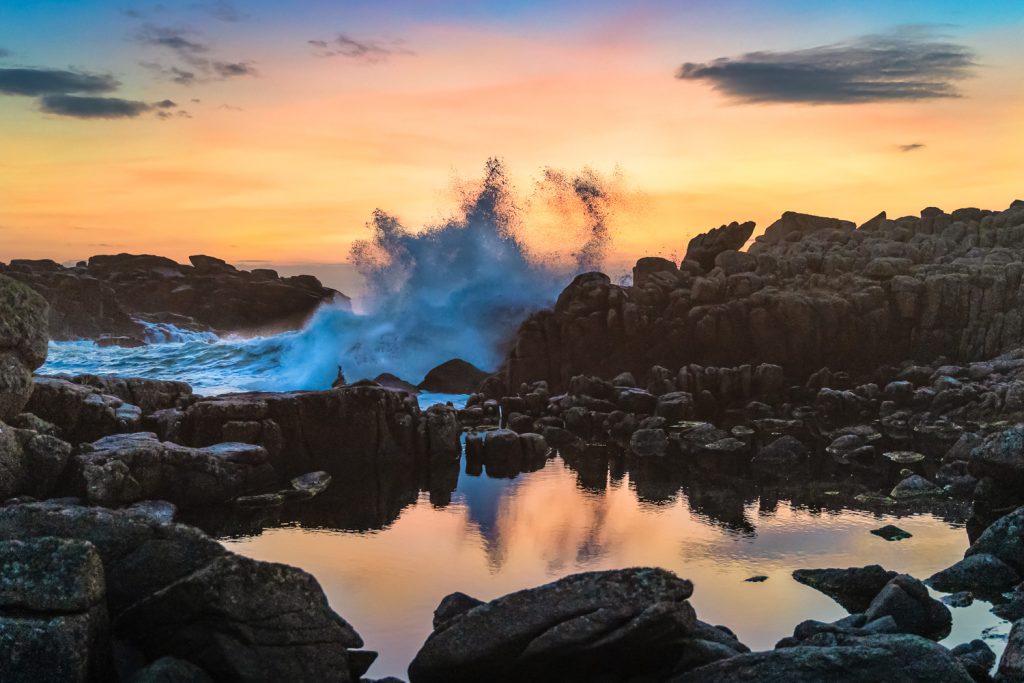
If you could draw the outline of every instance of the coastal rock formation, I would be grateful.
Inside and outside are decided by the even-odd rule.
[[[30,289],[9,278],[0,275],[0,420],[5,420],[19,414],[32,393],[32,372],[44,363],[47,355],[47,322],[48,307],[45,300]]]
[[[576,574],[543,586],[513,593],[487,603],[454,596],[445,599],[435,614],[435,628],[408,669],[411,683],[490,681],[587,681],[599,676],[609,680],[624,680],[628,677],[661,680],[674,673],[747,651],[730,632],[699,622],[688,600],[694,587],[666,570],[643,568]]]
[[[581,374],[611,377],[626,370],[638,376],[654,364],[675,369],[686,363],[714,366],[771,363],[801,382],[822,367],[849,372],[869,372],[882,363],[896,363],[912,358],[929,361],[941,355],[964,362],[989,359],[1024,342],[1024,307],[1018,293],[1024,270],[1024,202],[1016,202],[1002,213],[965,208],[948,214],[928,209],[921,217],[879,218],[857,229],[847,221],[788,213],[757,238],[745,257],[725,261],[698,273],[690,266],[638,279],[630,288],[612,284],[608,277],[598,273],[580,274],[561,294],[552,309],[534,314],[519,328],[504,366],[503,379],[508,388],[543,379],[553,388],[566,388],[571,377]]]
[[[162,256],[119,254],[96,256],[73,267],[65,267],[50,260],[15,260],[7,265],[0,264],[0,273],[27,284],[49,302],[49,334],[54,340],[110,338],[112,343],[137,343],[145,340],[146,330],[138,319],[222,332],[245,331],[273,331],[297,328],[323,303],[331,302],[348,307],[349,298],[324,286],[313,276],[279,277],[274,271],[263,269],[248,271],[239,270],[223,261],[209,256],[192,256],[190,265],[183,265]]]
[[[13,427],[0,422],[0,500],[22,494],[44,497],[53,494],[67,465],[72,449],[71,445],[52,435],[34,430]]]
[[[74,612],[92,604],[105,582],[104,609],[110,618],[109,640],[118,642],[117,658],[108,647],[78,647],[77,658],[110,662],[117,676],[61,680],[124,680],[167,656],[190,664],[174,669],[199,670],[214,680],[303,680],[357,682],[376,655],[359,649],[363,642],[351,626],[331,610],[322,591],[310,575],[292,567],[247,559],[229,552],[194,528],[167,522],[143,508],[117,511],[52,502],[11,505],[0,509],[0,539],[22,539],[25,544],[54,543],[43,538],[60,538],[46,559],[19,566],[17,580],[10,584],[4,574],[12,566],[0,563],[0,639],[7,634],[2,610],[9,604],[41,610],[56,602]],[[51,674],[54,650],[48,650],[46,655],[26,664]],[[33,637],[49,641],[71,635],[63,622],[55,637],[41,632]],[[51,586],[65,583],[63,577],[83,589],[56,591]],[[97,575],[95,556],[102,562],[102,581]],[[84,559],[77,564],[63,559],[70,554]],[[27,636],[17,643],[33,644]],[[89,570],[72,571],[80,564]],[[0,543],[0,560],[6,547]],[[24,680],[55,680],[45,677]]]
[[[793,572],[793,579],[820,591],[832,598],[851,613],[865,612],[875,597],[897,574],[892,571],[887,571],[877,564],[863,567],[843,569],[798,569]]]
[[[739,251],[751,237],[756,224],[750,221],[742,223],[734,222],[698,235],[690,240],[684,260],[695,262],[705,271],[711,271],[715,266],[716,258],[720,254],[727,251]]]
[[[417,388],[421,390],[435,393],[462,394],[475,392],[484,380],[488,377],[488,373],[461,359],[451,359],[429,371]]]

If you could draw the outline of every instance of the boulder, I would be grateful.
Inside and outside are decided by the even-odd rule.
[[[924,582],[936,590],[948,593],[968,591],[984,595],[996,595],[1018,583],[1021,579],[1020,575],[1011,567],[994,555],[983,553],[976,553],[968,556],[951,566],[934,574]]]
[[[985,529],[965,553],[965,557],[981,554],[994,556],[1006,564],[1019,574],[1024,572],[1024,506],[998,519]]]
[[[892,578],[874,598],[863,614],[869,622],[889,615],[894,619],[900,631],[936,639],[941,639],[950,633],[952,618],[949,610],[944,604],[930,596],[924,584],[916,578],[903,574]]]
[[[0,420],[6,420],[21,413],[32,392],[32,372],[46,361],[48,341],[48,306],[45,299],[27,287],[0,274]]]
[[[743,646],[717,648],[711,638],[736,643],[719,630],[712,637],[698,621],[688,601],[693,585],[662,569],[639,568],[576,574],[540,587],[519,591],[478,606],[464,603],[434,629],[408,669],[411,683],[489,681],[497,683],[516,681],[587,681],[599,676],[659,680],[692,654],[696,660],[737,654]]]
[[[793,579],[826,594],[852,613],[865,612],[875,597],[889,581],[897,576],[896,572],[888,571],[876,564],[863,567],[818,569],[798,569],[793,572]]]
[[[69,459],[71,448],[69,444],[53,436],[28,429],[18,429],[0,422],[0,500],[23,494],[38,497],[45,497],[54,492]]]
[[[709,271],[714,267],[716,257],[724,251],[729,250],[735,251],[741,249],[749,239],[755,227],[755,222],[749,221],[742,223],[734,222],[695,236],[689,242],[684,260],[699,263],[703,271]]]
[[[999,663],[995,679],[999,683],[1018,683],[1024,680],[1024,619],[1018,619],[1013,625],[1008,636],[1005,649]]]
[[[127,403],[120,397],[105,393],[100,388],[55,377],[35,377],[33,393],[26,407],[28,411],[58,427],[62,437],[74,444],[93,441],[108,435],[136,431],[141,424],[142,412],[138,407]]]
[[[463,360],[455,358],[445,362],[429,371],[422,381],[418,386],[420,390],[437,393],[452,394],[469,394],[475,392],[490,374]]]

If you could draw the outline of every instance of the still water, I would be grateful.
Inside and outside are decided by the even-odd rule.
[[[651,497],[624,471],[576,472],[558,457],[539,470],[509,480],[461,474],[450,502],[412,491],[399,503],[353,501],[348,495],[313,502],[333,508],[326,514],[304,516],[223,540],[232,550],[254,558],[297,565],[313,574],[321,583],[334,609],[357,628],[368,648],[381,652],[369,675],[405,677],[406,668],[431,629],[432,612],[443,596],[458,590],[485,600],[581,571],[648,565],[665,567],[695,583],[693,603],[701,620],[730,627],[753,650],[770,648],[804,619],[835,620],[847,613],[830,598],[793,580],[789,574],[796,568],[860,566],[875,563],[922,579],[962,558],[968,542],[964,527],[927,513],[901,517],[851,510],[825,510],[749,496],[721,506],[693,492],[670,491]],[[971,607],[955,609],[953,632],[943,643],[950,646],[981,637],[999,654],[1010,625],[989,613],[990,604],[978,600]],[[893,522],[914,535],[909,540],[887,542],[868,531]],[[769,578],[760,584],[744,581],[758,574]]]

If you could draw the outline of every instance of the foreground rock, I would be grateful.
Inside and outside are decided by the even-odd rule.
[[[408,669],[411,683],[489,681],[570,681],[643,679],[656,681],[705,663],[747,651],[728,631],[699,622],[689,601],[693,584],[661,569],[631,569],[577,574],[540,587],[517,592],[484,604],[464,596],[447,598],[438,609],[435,628]]]
[[[430,392],[452,394],[467,394],[477,391],[483,381],[488,377],[488,373],[461,359],[452,359],[430,370],[418,387],[421,390]]]
[[[0,420],[6,420],[20,413],[32,393],[32,372],[44,363],[47,355],[47,324],[48,306],[44,299],[27,287],[0,274]]]
[[[322,591],[309,574],[289,566],[255,561],[232,554],[194,528],[165,522],[145,507],[118,511],[53,503],[35,503],[0,507],[0,539],[39,539],[50,537],[74,540],[71,548],[80,558],[89,556],[82,546],[95,548],[105,581],[105,609],[111,620],[109,638],[118,643],[116,658],[110,649],[79,648],[80,656],[112,663],[117,678],[125,679],[165,657],[182,660],[215,680],[357,681],[373,660],[374,654],[357,650],[363,643],[352,627],[331,610]],[[18,608],[34,605],[41,609],[76,593],[56,586],[87,586],[90,601],[102,583],[95,578],[97,562],[86,562],[91,571],[76,583],[66,583],[74,564],[51,552],[48,560],[29,564],[15,584],[19,595],[31,597]],[[30,664],[49,675],[52,660],[45,658]],[[11,582],[0,582],[0,600],[9,599]],[[45,677],[27,680],[77,680]]]
[[[180,327],[192,327],[220,332],[289,329],[299,327],[322,303],[333,302],[347,307],[348,299],[334,290],[325,287],[313,276],[279,277],[276,272],[264,269],[241,271],[219,259],[206,256],[192,256],[188,266],[159,256],[121,254],[94,257],[70,269],[50,260],[16,260],[7,265],[0,264],[0,272],[31,287],[50,303],[49,330],[53,340],[78,339],[122,338],[127,342],[145,340],[146,330],[135,318],[148,318],[155,322],[171,322]]]
[[[832,598],[851,613],[865,612],[875,597],[897,574],[892,571],[887,571],[877,564],[859,568],[837,569],[800,569],[793,572],[793,579],[820,591]]]

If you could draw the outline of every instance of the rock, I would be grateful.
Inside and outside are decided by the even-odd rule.
[[[1021,578],[1015,570],[997,557],[986,553],[968,555],[962,560],[926,579],[925,583],[937,590],[949,593],[960,591],[971,591],[991,595],[995,595],[1019,582]]]
[[[328,473],[321,471],[309,473],[293,478],[290,483],[298,498],[311,498],[323,492],[330,485],[332,478]]]
[[[976,639],[968,643],[961,644],[951,649],[950,653],[961,665],[976,682],[983,682],[991,680],[989,673],[996,662],[996,655],[984,641]]]
[[[784,435],[756,451],[751,461],[752,467],[759,473],[783,478],[790,475],[793,469],[799,466],[807,454],[807,449],[802,442],[792,436]]]
[[[932,482],[917,474],[912,474],[901,481],[893,488],[889,495],[896,500],[903,500],[934,496],[942,494],[942,489]]]
[[[747,582],[760,583],[768,580],[769,576],[760,575],[753,576],[744,580]]]
[[[453,619],[474,608],[485,604],[484,602],[460,592],[455,592],[443,598],[434,612],[433,623],[433,628],[436,630]]]
[[[374,378],[374,382],[386,388],[400,391],[404,391],[411,394],[418,394],[419,388],[412,384],[390,373],[383,373]],[[477,390],[474,387],[473,391]]]
[[[888,571],[876,564],[863,567],[822,569],[798,569],[793,572],[793,578],[797,581],[823,592],[837,602],[851,613],[865,612],[875,597],[891,580],[897,576],[896,572]]]
[[[977,478],[992,477],[1004,487],[1015,487],[1024,485],[1024,425],[1019,425],[989,436],[978,446],[971,451],[969,462],[970,473]]]
[[[959,592],[944,596],[940,599],[943,603],[952,607],[961,608],[970,606],[974,601],[974,597],[972,593],[968,591]]]
[[[183,509],[220,504],[274,482],[275,476],[264,448],[255,445],[238,443],[224,443],[201,448],[189,448],[169,442],[160,442],[153,433],[137,433],[105,437],[93,443],[73,460],[72,480],[84,499],[93,504],[115,507],[149,499],[166,500]]]
[[[866,620],[871,621],[886,616],[891,616],[896,622],[901,632],[910,633],[936,639],[944,637],[950,633],[952,618],[948,608],[939,601],[931,598],[924,583],[904,573],[891,579],[873,599],[865,612]]]
[[[905,634],[851,635],[838,634],[823,646],[806,645],[740,655],[706,665],[669,680],[673,683],[733,683],[777,681],[788,683],[878,683],[971,683],[972,678],[946,648],[918,636]]]
[[[664,570],[639,568],[576,574],[536,588],[519,591],[462,612],[459,617],[444,621],[428,638],[408,669],[411,683],[478,681],[591,681],[596,674],[607,677],[662,677],[700,641],[701,630],[688,600],[692,592],[692,584]]]
[[[980,554],[988,554],[996,557],[1008,565],[1020,574],[1024,571],[1024,507],[1021,507],[995,521],[979,536],[965,553],[965,557]]]
[[[896,541],[903,540],[913,537],[910,533],[905,531],[894,525],[886,525],[878,529],[871,530],[870,533],[880,537],[888,541]]]
[[[734,222],[711,230],[693,237],[689,242],[684,260],[698,262],[704,271],[709,271],[714,267],[716,257],[725,250],[740,250],[750,237],[755,227],[755,222],[738,223]]]
[[[47,355],[48,333],[48,307],[44,299],[27,287],[0,274],[0,420],[7,420],[21,413],[32,392],[32,372],[44,363]]]
[[[157,323],[172,322],[179,327],[194,327],[221,332],[294,329],[300,327],[322,303],[346,307],[350,305],[349,298],[324,286],[313,276],[279,277],[264,269],[257,275],[241,271],[214,257],[196,255],[193,267],[156,256],[121,254],[93,257],[85,264],[71,269],[48,263],[22,261],[0,269],[5,274],[31,287],[50,303],[49,328],[51,337],[58,340],[111,337],[145,338],[148,330],[133,318],[143,318]]]
[[[105,680],[107,672],[107,616],[104,600],[105,588],[103,566],[95,549],[89,542],[52,538],[38,538],[22,541],[0,541],[0,648],[4,654],[0,659],[0,680],[13,682]]]
[[[332,612],[323,593],[312,576],[296,568],[225,554],[193,573],[148,596],[123,611],[113,622],[117,634],[131,634],[134,645],[152,660],[166,655],[184,659],[200,667],[216,680],[327,680],[356,681],[366,669],[355,666],[348,649],[362,647],[362,640],[349,624]]]
[[[62,437],[74,444],[94,441],[108,435],[137,431],[141,422],[141,410],[120,398],[89,385],[76,383],[66,379],[46,377],[35,377],[33,383],[34,389],[30,400],[26,407],[28,411],[58,427]]]
[[[481,384],[490,374],[461,359],[452,359],[430,370],[418,386],[420,390],[437,393],[456,394],[469,394],[475,392]]]
[[[1016,683],[1024,680],[1024,620],[1017,620],[1013,625],[1009,634],[1004,652],[1000,659],[995,680],[999,683]]]
[[[668,439],[663,429],[639,429],[632,434],[629,446],[631,452],[638,457],[645,458],[661,458],[666,455],[668,447]]]
[[[12,428],[0,421],[0,498],[4,499],[21,494],[44,498],[54,491],[69,459],[72,446],[55,437],[29,430]]]

